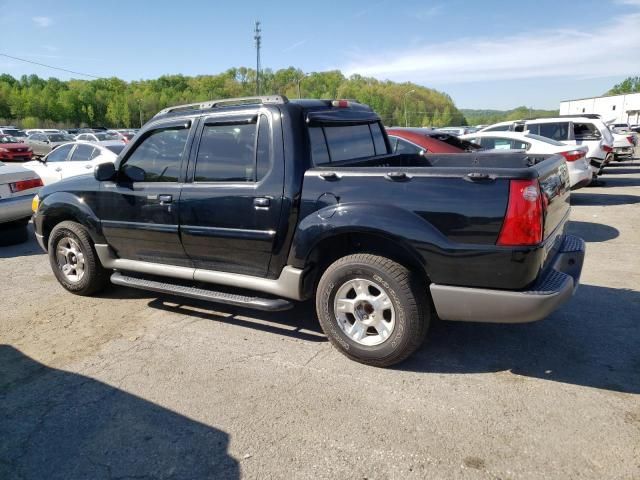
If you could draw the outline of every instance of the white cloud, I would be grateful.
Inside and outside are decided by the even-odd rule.
[[[419,10],[411,11],[409,13],[410,16],[419,20],[426,20],[438,15],[443,12],[444,6],[440,4],[436,5]]]
[[[356,73],[363,75],[399,81],[428,82],[464,82],[544,77],[594,77],[623,75],[637,73],[640,44],[640,13],[635,10],[622,16],[615,17],[609,22],[598,27],[582,30],[561,29],[551,30],[539,30],[501,38],[460,38],[455,41],[428,45],[415,45],[396,51],[378,52],[374,55],[352,55],[352,60],[341,68],[348,75]],[[629,4],[640,4],[640,0],[625,0]]]
[[[32,21],[39,27],[45,28],[46,27],[50,26],[53,22],[53,21],[50,17],[42,16],[37,16],[32,18]]]
[[[306,39],[299,41],[292,44],[282,50],[282,52],[288,52],[297,48],[307,43],[308,40]]]

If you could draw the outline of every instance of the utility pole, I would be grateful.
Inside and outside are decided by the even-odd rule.
[[[254,36],[256,51],[256,94],[260,96],[260,60],[261,38],[261,34],[260,21],[255,20]]]
[[[139,117],[140,127],[144,126],[143,125],[143,118],[141,105],[141,101],[142,100],[138,99],[139,113]]]
[[[310,75],[307,73],[303,73],[302,76],[301,76],[296,80],[297,86],[298,99],[302,98],[301,97],[301,84],[302,80],[308,76]]]

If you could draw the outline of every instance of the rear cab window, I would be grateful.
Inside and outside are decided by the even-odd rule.
[[[315,165],[319,165],[348,160],[352,160],[380,155],[385,155],[389,153],[379,122],[336,126],[330,125],[321,125],[309,127],[309,137],[312,161]]]

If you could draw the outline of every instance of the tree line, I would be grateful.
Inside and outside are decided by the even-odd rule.
[[[640,93],[640,76],[636,76],[634,77],[629,77],[617,84],[608,91],[605,95],[614,95],[636,93]]]
[[[255,95],[256,70],[239,66],[219,74],[195,76],[167,75],[154,79],[127,82],[117,78],[86,80],[71,79],[65,82],[55,78],[42,79],[36,75],[23,76],[18,79],[6,74],[0,75],[0,123],[16,125],[23,128],[99,126],[114,127],[138,127],[163,108],[174,105],[217,99]],[[434,126],[465,125],[466,119],[448,95],[442,92],[410,83],[398,83],[355,75],[346,78],[340,71],[332,71],[304,74],[301,70],[292,67],[275,71],[268,69],[260,72],[261,94],[283,94],[291,98],[347,98],[368,104],[379,114],[386,125]]]

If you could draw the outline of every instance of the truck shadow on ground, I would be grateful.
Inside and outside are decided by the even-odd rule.
[[[227,454],[229,434],[193,420],[119,389],[85,376],[47,367],[8,345],[0,345],[0,472],[0,478],[42,479],[103,478],[240,478],[238,462]]]
[[[587,242],[603,242],[617,238],[620,234],[619,230],[611,226],[597,223],[577,221],[571,220],[568,224],[568,230],[566,232],[580,237]]]
[[[435,321],[431,327],[426,344],[398,368],[402,370],[435,373],[462,374],[507,371],[519,375],[572,384],[627,393],[640,393],[640,350],[637,345],[640,334],[640,293],[630,290],[581,285],[572,301],[545,320],[529,324],[509,325]]]
[[[624,194],[592,193],[579,191],[577,192],[572,192],[570,197],[571,205],[580,206],[595,206],[618,205],[635,204],[640,203],[640,196]]]
[[[45,253],[39,246],[35,239],[35,235],[31,222],[28,226],[28,240],[25,242],[14,244],[15,245],[0,246],[0,259],[36,255],[45,255]]]

